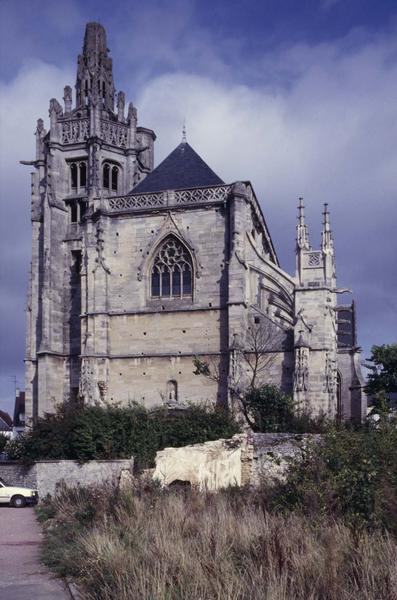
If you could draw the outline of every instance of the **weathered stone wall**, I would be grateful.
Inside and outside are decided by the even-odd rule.
[[[241,467],[242,449],[247,441],[245,434],[233,436],[230,440],[219,440],[177,448],[167,448],[156,453],[156,465],[153,475],[153,479],[166,486],[176,482],[188,482],[202,490],[215,490],[231,486],[240,486],[242,482],[242,471]]]
[[[153,473],[153,479],[158,480],[163,485],[169,485],[177,481],[189,482],[201,489],[215,490],[231,486],[271,484],[284,479],[291,461],[300,457],[305,446],[309,443],[320,442],[322,436],[309,434],[271,433],[238,434],[227,440],[219,440],[177,448],[167,448],[157,453],[156,458],[156,467]]]
[[[4,480],[8,484],[12,485],[32,488],[36,488],[37,484],[37,480],[36,465],[25,465],[21,463],[13,461],[6,462],[0,461],[0,478]]]
[[[16,461],[0,462],[0,477],[11,485],[34,488],[38,489],[40,497],[43,498],[48,494],[54,495],[62,482],[71,487],[92,485],[96,484],[117,482],[123,471],[133,472],[133,459],[94,461],[83,463],[68,460],[54,461],[39,461],[29,465],[24,465]]]
[[[250,481],[251,485],[256,486],[262,483],[267,484],[271,484],[277,481],[283,480],[287,472],[291,460],[300,458],[302,451],[309,443],[321,441],[321,435],[307,434],[273,433],[256,433],[251,435],[252,451],[252,463],[250,477]]]

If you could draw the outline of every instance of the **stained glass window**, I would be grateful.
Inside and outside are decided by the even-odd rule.
[[[173,236],[169,236],[162,244],[154,260],[151,275],[151,297],[168,297],[179,298],[192,295],[192,265],[189,253],[182,243]]]

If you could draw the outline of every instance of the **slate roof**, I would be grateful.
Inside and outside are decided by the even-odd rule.
[[[142,181],[138,185],[134,187],[130,194],[137,194],[163,191],[173,189],[180,189],[198,187],[205,187],[215,185],[223,185],[224,183],[203,160],[187,142],[182,142]]]
[[[1,410],[0,411],[0,431],[3,432],[12,431],[12,420],[9,414]]]

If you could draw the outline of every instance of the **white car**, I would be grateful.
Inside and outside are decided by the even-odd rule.
[[[38,491],[34,489],[16,486],[11,486],[7,484],[4,480],[0,479],[0,504],[9,504],[14,507],[19,508],[23,507],[26,505],[33,505],[37,504],[38,500]]]

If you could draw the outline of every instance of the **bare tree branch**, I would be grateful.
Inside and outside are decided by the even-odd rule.
[[[248,406],[245,399],[248,392],[265,384],[269,378],[269,370],[277,358],[277,353],[282,350],[283,331],[276,325],[268,319],[263,319],[257,323],[255,318],[251,318],[243,339],[236,340],[235,347],[231,349],[231,362],[228,380],[228,389],[232,396],[238,400],[243,414],[249,426],[253,427],[253,421],[250,415]],[[215,382],[220,383],[219,361],[211,357],[207,362],[196,356],[193,361],[196,368],[195,375],[202,375]]]

